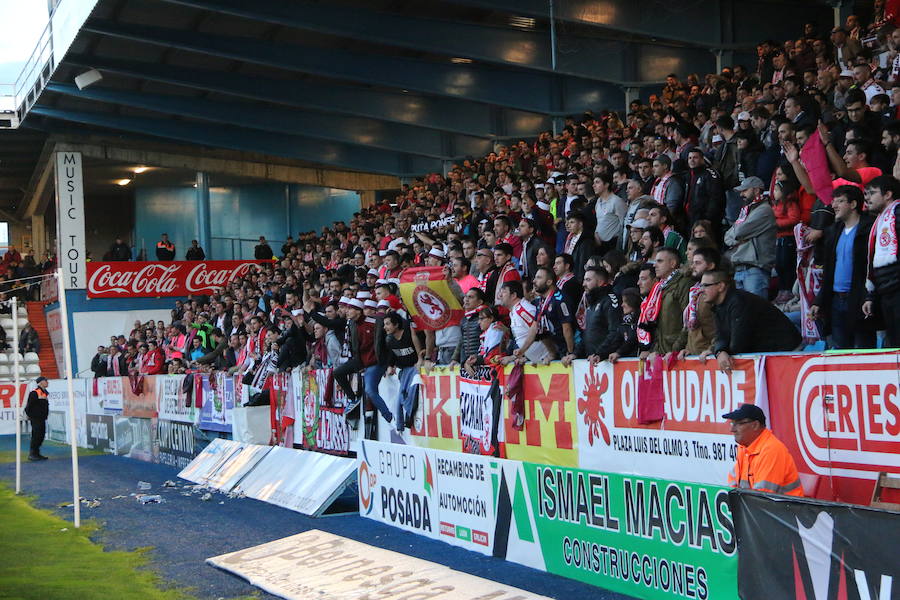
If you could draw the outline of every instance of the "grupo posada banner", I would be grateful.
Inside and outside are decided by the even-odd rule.
[[[737,531],[739,556],[738,587],[742,598],[765,598],[769,600],[900,600],[900,513],[806,499],[735,490],[730,493],[730,500]]]
[[[736,537],[726,488],[502,459],[393,444],[364,441],[358,457],[358,476],[360,515],[482,553],[641,598],[737,599]]]
[[[87,297],[94,298],[164,297],[171,296],[207,295],[244,276],[261,261],[177,261],[173,262],[87,262]]]

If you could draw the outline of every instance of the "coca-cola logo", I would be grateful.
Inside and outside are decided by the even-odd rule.
[[[94,297],[126,296],[135,297],[178,296],[193,294],[208,294],[224,287],[235,279],[245,276],[256,263],[252,262],[222,261],[211,262],[171,263],[94,263],[89,266],[88,295]]]
[[[88,282],[88,291],[95,294],[114,292],[131,295],[140,295],[157,296],[169,294],[175,290],[178,284],[175,274],[180,270],[181,265],[176,263],[168,265],[154,263],[146,265],[137,271],[114,271],[111,265],[101,265],[91,275]]]
[[[228,283],[246,274],[255,263],[249,262],[240,264],[231,269],[209,269],[207,263],[198,263],[188,274],[186,282],[186,287],[189,293],[194,293],[205,291],[212,291],[217,288],[222,288]]]

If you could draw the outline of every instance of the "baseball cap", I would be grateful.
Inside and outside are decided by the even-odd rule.
[[[361,310],[365,307],[364,306],[363,302],[359,299],[353,298],[354,299],[349,299],[346,303],[349,307],[353,307]]]
[[[767,187],[761,178],[755,176],[751,176],[743,179],[740,185],[734,188],[735,191],[744,191],[753,188],[757,188],[764,189]]]
[[[733,411],[722,415],[722,418],[735,421],[740,420],[749,419],[757,421],[765,425],[766,421],[766,416],[762,409],[753,404],[744,403],[737,409]]]
[[[724,140],[722,136],[718,134],[714,134],[712,138],[712,143],[714,143],[723,142]]]
[[[854,73],[852,70],[848,69],[844,69],[840,71],[839,77],[853,78],[854,77]]]
[[[743,111],[738,114],[737,120],[740,121],[749,121],[751,120],[751,116],[749,112],[747,111]]]
[[[445,253],[441,250],[435,247],[432,247],[429,251],[429,256],[432,256],[440,259],[444,259],[446,257]]]
[[[377,277],[379,276],[379,271],[373,268],[367,271],[367,276],[369,275]]]
[[[43,381],[48,381],[48,379],[47,378],[43,376],[40,376],[35,379],[35,384],[40,383]]]
[[[646,229],[650,227],[649,221],[646,219],[640,218],[633,221],[630,226],[631,228]]]
[[[377,308],[378,304],[378,303],[373,300],[369,299],[365,299],[364,306],[368,308]]]

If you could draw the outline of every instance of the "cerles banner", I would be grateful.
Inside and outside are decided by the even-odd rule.
[[[87,288],[87,297],[94,298],[154,297],[167,296],[185,296],[193,294],[208,294],[247,274],[259,261],[211,261],[191,262],[89,262],[87,268],[88,281]]]

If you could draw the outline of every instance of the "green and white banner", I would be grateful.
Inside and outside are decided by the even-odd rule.
[[[734,526],[727,500],[727,488],[532,463],[401,445],[365,441],[359,457],[360,513],[368,517],[472,550],[640,598],[737,599],[737,562]]]

